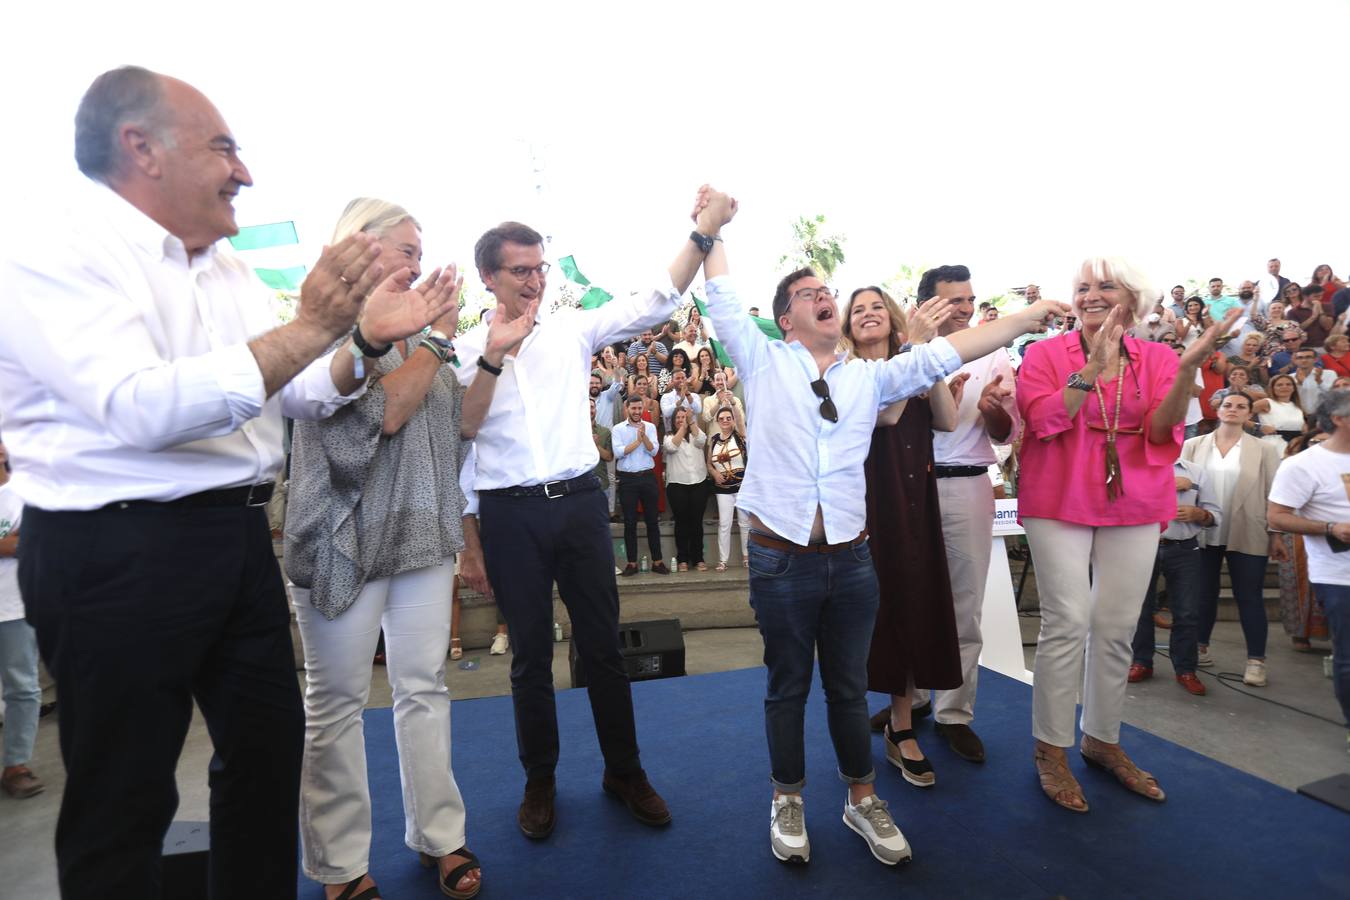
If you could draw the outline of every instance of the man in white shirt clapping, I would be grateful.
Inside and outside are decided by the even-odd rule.
[[[283,417],[324,418],[362,393],[373,358],[447,311],[453,295],[445,273],[401,294],[393,285],[407,270],[383,266],[377,239],[361,234],[325,249],[302,286],[297,318],[280,328],[271,296],[246,265],[215,246],[237,230],[232,201],[252,180],[224,118],[204,95],[182,82],[133,66],[105,72],[91,84],[76,113],[75,157],[90,183],[81,186],[71,214],[29,230],[34,239],[10,247],[0,269],[7,325],[0,333],[0,407],[14,466],[13,490],[26,502],[19,579],[27,614],[60,693],[59,722],[67,779],[55,838],[59,883],[64,898],[157,896],[163,838],[177,806],[175,769],[196,701],[212,736],[210,895],[295,897],[298,803],[304,721],[290,637],[288,607],[264,508],[283,458]]]

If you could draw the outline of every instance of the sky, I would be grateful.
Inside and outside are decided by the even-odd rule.
[[[348,199],[376,195],[403,204],[422,222],[426,267],[453,261],[470,268],[476,236],[503,219],[522,219],[550,237],[549,258],[572,254],[590,280],[615,292],[651,284],[685,241],[694,191],[705,181],[736,195],[742,211],[724,234],[743,302],[767,306],[796,216],[825,214],[829,229],[846,235],[847,262],[833,280],[842,291],[891,278],[901,266],[965,263],[983,297],[1034,281],[1048,297],[1066,298],[1079,261],[1089,255],[1126,255],[1143,266],[1160,290],[1188,278],[1254,279],[1272,254],[1284,260],[1284,275],[1303,281],[1324,261],[1343,277],[1350,268],[1350,185],[1345,158],[1350,119],[1345,100],[1350,1],[1089,3],[590,3],[174,3],[141,1],[127,4],[23,4],[5,14],[10,46],[0,60],[7,206],[0,241],[33,219],[15,211],[60,203],[80,177],[73,164],[73,113],[86,86],[102,70],[132,62],[188,80],[213,99],[234,132],[256,183],[236,203],[240,225],[294,219],[302,239],[298,261],[313,262]]]

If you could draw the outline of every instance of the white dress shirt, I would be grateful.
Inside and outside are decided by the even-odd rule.
[[[1312,371],[1299,383],[1296,370],[1293,374],[1296,381],[1301,406],[1306,413],[1311,414],[1317,410],[1318,404],[1323,393],[1331,389],[1337,377],[1333,371],[1323,368],[1319,366],[1314,367]]]
[[[475,487],[478,491],[539,484],[576,477],[593,470],[599,458],[593,437],[588,407],[590,366],[593,349],[670,319],[681,297],[667,278],[663,288],[617,298],[593,310],[568,309],[558,311],[540,320],[515,354],[506,354],[491,405],[474,441],[477,447]],[[456,339],[455,347],[462,364],[456,374],[467,387],[478,377],[491,377],[476,365],[485,345],[488,323],[495,310],[488,311],[483,323]]]
[[[703,431],[693,434],[687,433],[677,446],[673,434],[667,434],[663,442],[665,457],[665,478],[667,484],[695,485],[705,481],[708,477],[704,451],[707,438]]]
[[[1278,276],[1266,273],[1256,281],[1257,293],[1261,306],[1262,314],[1272,300],[1278,297],[1281,287]]]
[[[283,460],[283,416],[321,419],[355,397],[340,396],[329,372],[331,355],[318,359],[270,399],[265,396],[263,378],[247,341],[279,325],[274,297],[242,262],[215,246],[189,259],[183,243],[105,186],[89,182],[80,185],[76,205],[56,224],[28,229],[29,238],[0,264],[0,289],[6,300],[5,326],[0,332],[0,418],[14,467],[13,488],[27,503],[50,510],[83,510],[127,499],[170,500],[206,490],[253,484],[273,479]]]
[[[743,310],[727,275],[706,282],[707,308],[717,334],[736,364],[736,371],[745,386],[745,403],[750,410],[773,410],[773,414],[749,417],[747,444],[757,450],[747,467],[736,505],[758,517],[766,527],[795,544],[808,544],[817,508],[822,511],[827,543],[840,543],[856,537],[866,525],[864,467],[880,407],[923,392],[962,364],[954,347],[943,337],[887,360],[846,360],[842,352],[823,375],[840,418],[836,424],[824,419],[818,411],[821,403],[809,385],[821,377],[816,363],[802,343],[768,339]]]
[[[948,378],[949,382],[963,373],[969,373],[970,377],[965,383],[956,426],[952,432],[933,431],[934,461],[936,465],[957,466],[986,466],[994,464],[997,460],[983,416],[978,407],[981,391],[999,375],[1003,375],[999,387],[1011,390],[1001,405],[1013,423],[1009,435],[996,443],[1003,445],[1014,443],[1021,433],[1022,421],[1015,399],[1015,376],[1007,354],[1000,348],[985,356],[965,364]]]
[[[703,405],[701,396],[691,390],[687,394],[685,399],[682,403],[674,389],[661,394],[660,406],[666,432],[672,430],[672,418],[676,409],[682,406],[691,410],[692,414],[699,415],[702,411]]]
[[[640,442],[631,453],[625,453],[626,448],[638,439],[638,428],[626,419],[613,427],[611,431],[611,443],[615,458],[616,471],[633,474],[654,470],[654,459],[660,450],[660,443],[655,425],[644,420],[638,423],[647,434],[651,449]]]

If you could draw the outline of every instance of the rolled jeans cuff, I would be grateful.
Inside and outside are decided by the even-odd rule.
[[[866,774],[860,777],[849,776],[840,770],[839,773],[840,780],[847,784],[870,784],[874,782],[876,777],[874,768]]]

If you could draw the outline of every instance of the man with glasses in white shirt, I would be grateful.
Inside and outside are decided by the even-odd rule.
[[[753,448],[737,502],[750,517],[750,598],[763,639],[768,677],[765,716],[774,791],[770,823],[771,850],[780,861],[806,863],[810,857],[801,792],[805,782],[804,711],[817,653],[826,694],[828,721],[841,779],[849,786],[844,805],[844,822],[865,839],[873,856],[889,866],[911,858],[911,849],[875,790],[866,694],[866,656],[878,603],[878,587],[866,530],[864,466],[879,408],[927,390],[968,361],[987,355],[1067,307],[1044,300],[1017,313],[933,341],[885,361],[849,360],[838,350],[841,328],[836,292],[807,268],[780,281],[772,310],[785,340],[769,340],[744,312],[730,282],[724,244],[716,242],[704,263],[708,314],[745,384],[747,407],[775,407],[775,415],[751,417],[747,442]],[[697,208],[717,220],[730,220],[736,201],[705,186]],[[950,314],[950,306],[932,319],[937,325]]]
[[[655,827],[669,823],[672,816],[641,767],[629,685],[618,636],[618,602],[607,506],[593,471],[598,459],[587,409],[588,362],[597,348],[670,319],[703,260],[700,242],[709,242],[723,223],[704,214],[670,266],[667,280],[656,289],[615,299],[594,310],[561,310],[539,322],[514,355],[485,349],[485,325],[471,330],[455,341],[463,365],[459,379],[469,385],[464,398],[464,419],[485,413],[481,428],[463,434],[475,440],[479,524],[486,570],[513,640],[512,688],[519,754],[527,779],[517,823],[529,838],[545,839],[555,827],[555,774],[560,745],[553,690],[553,583],[570,613],[575,645],[585,667],[596,730],[605,765],[602,788],[620,798],[639,821]],[[484,317],[533,315],[544,292],[548,268],[541,234],[521,223],[509,222],[487,231],[475,246],[475,264],[499,306]]]
[[[232,200],[253,180],[219,111],[191,85],[136,67],[122,67],[97,77],[76,113],[75,157],[90,183],[80,186],[70,215],[36,229],[0,266],[7,321],[0,333],[0,409],[14,466],[13,490],[26,502],[19,579],[28,618],[60,693],[59,726],[66,781],[56,833],[58,877],[63,898],[158,896],[163,838],[177,806],[175,769],[196,701],[212,737],[210,895],[295,897],[298,805],[304,719],[295,673],[287,603],[264,508],[283,458],[283,416],[321,419],[363,392],[368,360],[446,312],[453,296],[445,274],[401,294],[391,285],[407,271],[385,269],[376,238],[360,234],[325,250],[304,282],[296,320],[279,328],[272,297],[245,264],[216,248],[220,238],[237,233]]]

